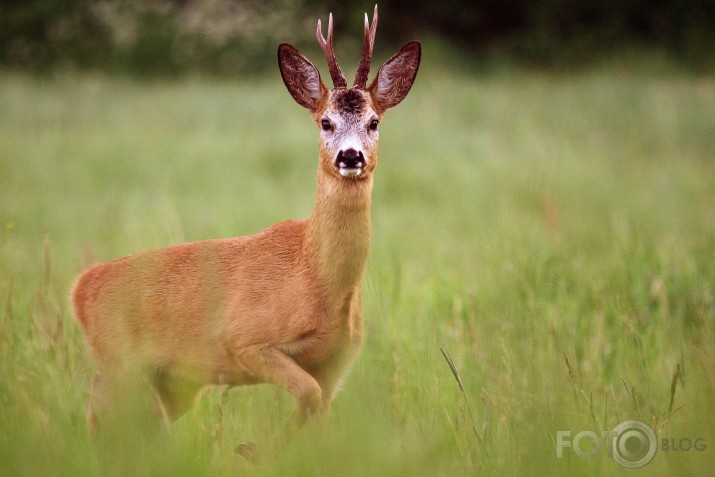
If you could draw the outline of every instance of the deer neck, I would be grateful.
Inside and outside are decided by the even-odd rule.
[[[347,180],[331,176],[319,169],[316,199],[313,211],[309,219],[306,234],[306,248],[309,256],[326,291],[338,299],[346,293],[351,293],[360,283],[369,252],[371,231],[370,211],[372,183],[372,176],[362,180]]]

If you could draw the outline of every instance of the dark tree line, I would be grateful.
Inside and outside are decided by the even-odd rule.
[[[286,40],[312,48],[314,20],[334,11],[337,32],[348,39],[360,34],[362,12],[372,10],[372,3],[354,0],[96,0],[0,0],[0,64],[35,69],[66,65],[145,73],[173,73],[194,69],[223,73],[235,73],[261,69],[274,63],[273,55],[277,42]],[[435,0],[385,0],[380,3],[380,48],[389,49],[411,38],[439,37],[457,48],[464,58],[479,58],[486,55],[546,66],[555,64],[578,65],[625,49],[658,50],[691,67],[711,68],[715,62],[715,0],[483,0],[479,1]]]

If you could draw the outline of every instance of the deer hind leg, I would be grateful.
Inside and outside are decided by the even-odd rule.
[[[91,386],[86,418],[87,418],[87,424],[88,434],[92,437],[96,436],[98,425],[98,408],[100,413],[107,408],[107,402],[109,398],[109,392],[107,383],[101,372],[96,372],[93,378]]]
[[[87,425],[89,437],[96,437],[99,428],[106,426],[112,427],[117,424],[124,426],[128,424],[152,430],[153,426],[145,427],[155,421],[159,423],[158,417],[163,417],[166,422],[177,420],[192,407],[196,397],[202,386],[193,381],[172,374],[163,368],[152,372],[105,373],[97,372],[93,377],[87,411]]]
[[[152,387],[155,393],[159,413],[168,421],[175,421],[192,408],[202,386],[191,380],[174,374],[169,370],[163,368],[156,371],[152,377]]]
[[[87,421],[88,433],[90,437],[95,437],[102,427],[112,428],[117,425],[129,422],[145,422],[144,418],[150,411],[151,401],[142,399],[146,394],[146,386],[142,386],[142,379],[135,374],[109,373],[98,371],[93,377],[87,411]]]

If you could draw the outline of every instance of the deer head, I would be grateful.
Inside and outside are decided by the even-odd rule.
[[[320,172],[337,179],[360,181],[369,178],[376,167],[379,123],[386,111],[400,103],[407,95],[413,83],[419,66],[421,49],[419,41],[409,42],[383,64],[370,86],[366,86],[372,55],[378,16],[376,4],[371,25],[366,14],[362,55],[352,87],[348,87],[333,50],[333,28],[332,13],[329,17],[327,39],[323,37],[320,19],[317,25],[316,37],[325,55],[334,87],[331,91],[325,86],[316,67],[293,46],[282,42],[278,49],[279,65],[283,80],[288,90],[297,103],[309,110],[320,131]]]

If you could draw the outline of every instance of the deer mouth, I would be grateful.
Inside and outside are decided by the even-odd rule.
[[[352,168],[348,167],[342,167],[342,166],[338,168],[338,172],[339,172],[341,176],[346,177],[351,177],[349,178],[358,177],[363,172],[363,168],[359,167]]]
[[[335,159],[334,164],[341,176],[353,178],[361,175],[365,169],[366,163],[365,157],[361,151],[357,151],[353,149],[348,149],[344,151],[340,151]]]

